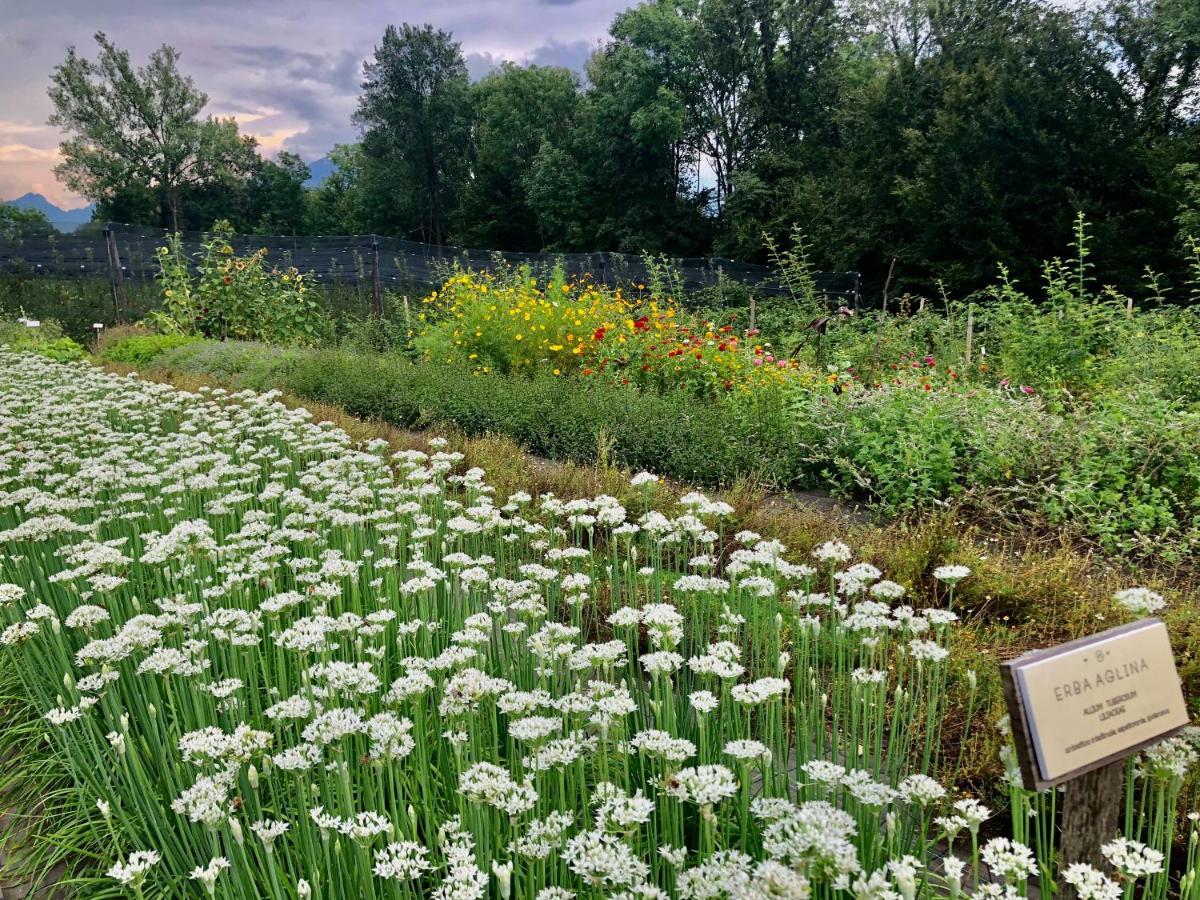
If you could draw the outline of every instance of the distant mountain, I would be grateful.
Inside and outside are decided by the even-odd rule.
[[[86,206],[74,209],[63,209],[48,201],[43,195],[30,192],[12,201],[3,201],[7,204],[26,209],[32,209],[42,212],[55,228],[63,232],[72,232],[81,225],[91,221],[95,204],[90,204]]]
[[[336,170],[336,166],[328,157],[324,157],[316,161],[309,163],[310,177],[304,184],[305,187],[313,188],[317,187]]]

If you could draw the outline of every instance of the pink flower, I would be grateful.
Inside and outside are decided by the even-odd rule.
[[[778,367],[782,368],[787,366],[787,361],[782,359],[781,359],[776,362]]]
[[[762,358],[756,357],[752,359],[753,365],[758,366],[762,366],[763,362]]]
[[[1032,387],[1025,385],[1021,385],[1020,389],[1024,394],[1029,395],[1034,394],[1034,390]]]

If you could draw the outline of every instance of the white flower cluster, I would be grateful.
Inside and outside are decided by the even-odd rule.
[[[175,388],[0,351],[0,645],[34,691],[54,748],[125,848],[157,835],[165,845],[107,860],[109,877],[147,896],[177,896],[189,877],[209,896],[423,896],[451,900],[487,897],[746,898],[941,896],[964,876],[953,855],[935,876],[915,824],[976,837],[989,811],[906,763],[942,759],[938,738],[917,726],[945,717],[953,612],[904,604],[910,592],[835,540],[797,560],[779,540],[729,526],[733,507],[693,491],[672,512],[645,508],[665,492],[648,472],[632,478],[633,499],[537,497],[514,491],[501,506],[481,473],[443,443],[388,454],[265,394]],[[996,838],[975,859],[1013,891],[1036,869],[1028,847]],[[1192,739],[1183,736],[1142,754],[1139,773],[1174,780],[1196,760]],[[1105,850],[1124,878],[1147,877],[1164,865],[1148,846],[1115,842]],[[1071,869],[1080,896],[1111,900],[1105,877]],[[951,587],[970,574],[965,566],[942,566],[933,575]],[[1127,608],[1151,609],[1155,595],[1126,593]]]

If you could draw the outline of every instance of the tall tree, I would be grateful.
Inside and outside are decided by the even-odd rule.
[[[548,238],[547,244],[559,249],[669,252],[691,256],[709,243],[702,211],[708,196],[694,191],[681,175],[676,154],[687,127],[687,111],[677,94],[660,82],[655,65],[640,51],[625,44],[613,44],[593,56],[586,68],[590,87],[580,103],[575,126],[566,147],[540,150],[527,182],[531,203]],[[562,221],[554,203],[577,203],[579,226],[572,237],[546,229],[547,223]]]
[[[528,175],[535,158],[543,148],[562,148],[574,125],[579,91],[578,78],[567,69],[535,66],[522,67],[506,62],[500,70],[486,77],[472,87],[476,121],[473,177],[464,202],[462,240],[470,245],[502,250],[535,250],[540,239],[537,219],[528,203]]]
[[[266,234],[291,234],[304,233],[307,223],[307,208],[304,183],[310,178],[310,169],[296,153],[281,151],[274,160],[263,160],[249,180],[246,190],[246,217],[256,232]]]
[[[334,169],[316,188],[306,192],[309,224],[313,232],[319,235],[344,235],[384,229],[374,229],[363,220],[367,205],[363,185],[364,155],[360,144],[337,144],[328,155]]]
[[[405,24],[398,28],[388,25],[372,60],[366,63],[356,120],[364,129],[363,149],[370,161],[396,171],[415,193],[409,205],[420,209],[420,217],[409,229],[440,247],[469,172],[470,125],[469,80],[461,49],[448,32]]]
[[[1109,0],[1098,16],[1098,39],[1111,42],[1116,70],[1138,111],[1141,123],[1149,134],[1162,135],[1176,131],[1200,114],[1200,5],[1194,0]]]
[[[740,0],[652,0],[618,15],[610,31],[618,46],[627,46],[639,53],[659,84],[677,98],[686,114],[686,126],[676,153],[677,167],[685,162],[693,164],[697,182],[709,171],[714,185],[715,212],[719,213],[732,188],[733,178],[754,152],[761,136],[760,121],[748,99],[761,67],[759,38],[752,6]]]
[[[55,110],[48,123],[61,128],[71,136],[59,146],[64,160],[55,171],[66,186],[90,199],[103,202],[133,183],[154,190],[172,228],[180,228],[183,190],[230,179],[248,170],[256,159],[254,139],[239,134],[234,120],[200,116],[208,99],[178,67],[179,53],[166,44],[151,54],[148,64],[135,70],[126,51],[119,49],[101,32],[94,35],[100,51],[96,62],[80,56],[74,46],[69,48],[66,60],[53,70],[49,95]]]

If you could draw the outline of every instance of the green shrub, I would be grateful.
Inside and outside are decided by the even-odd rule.
[[[0,346],[4,346],[13,351],[36,353],[59,362],[68,362],[86,358],[87,352],[82,346],[62,333],[61,325],[53,320],[44,320],[31,327],[25,320],[16,320],[0,319]]]
[[[930,392],[907,386],[875,391],[858,391],[839,397],[801,395],[793,408],[796,440],[808,466],[814,468],[836,493],[870,497],[884,513],[904,513],[964,494],[968,489],[1007,485],[1044,475],[1062,419],[1046,412],[1037,400],[999,390],[945,388]]]
[[[179,334],[160,334],[150,333],[122,338],[104,349],[100,355],[106,360],[138,366],[144,366],[156,357],[164,352],[201,339],[195,336]]]
[[[1099,540],[1109,550],[1155,555],[1172,561],[1200,547],[1200,410],[1144,390],[1111,394],[1079,411],[1059,447],[1060,467],[1053,485],[1045,499],[1045,507],[1055,522],[1068,523]]]

